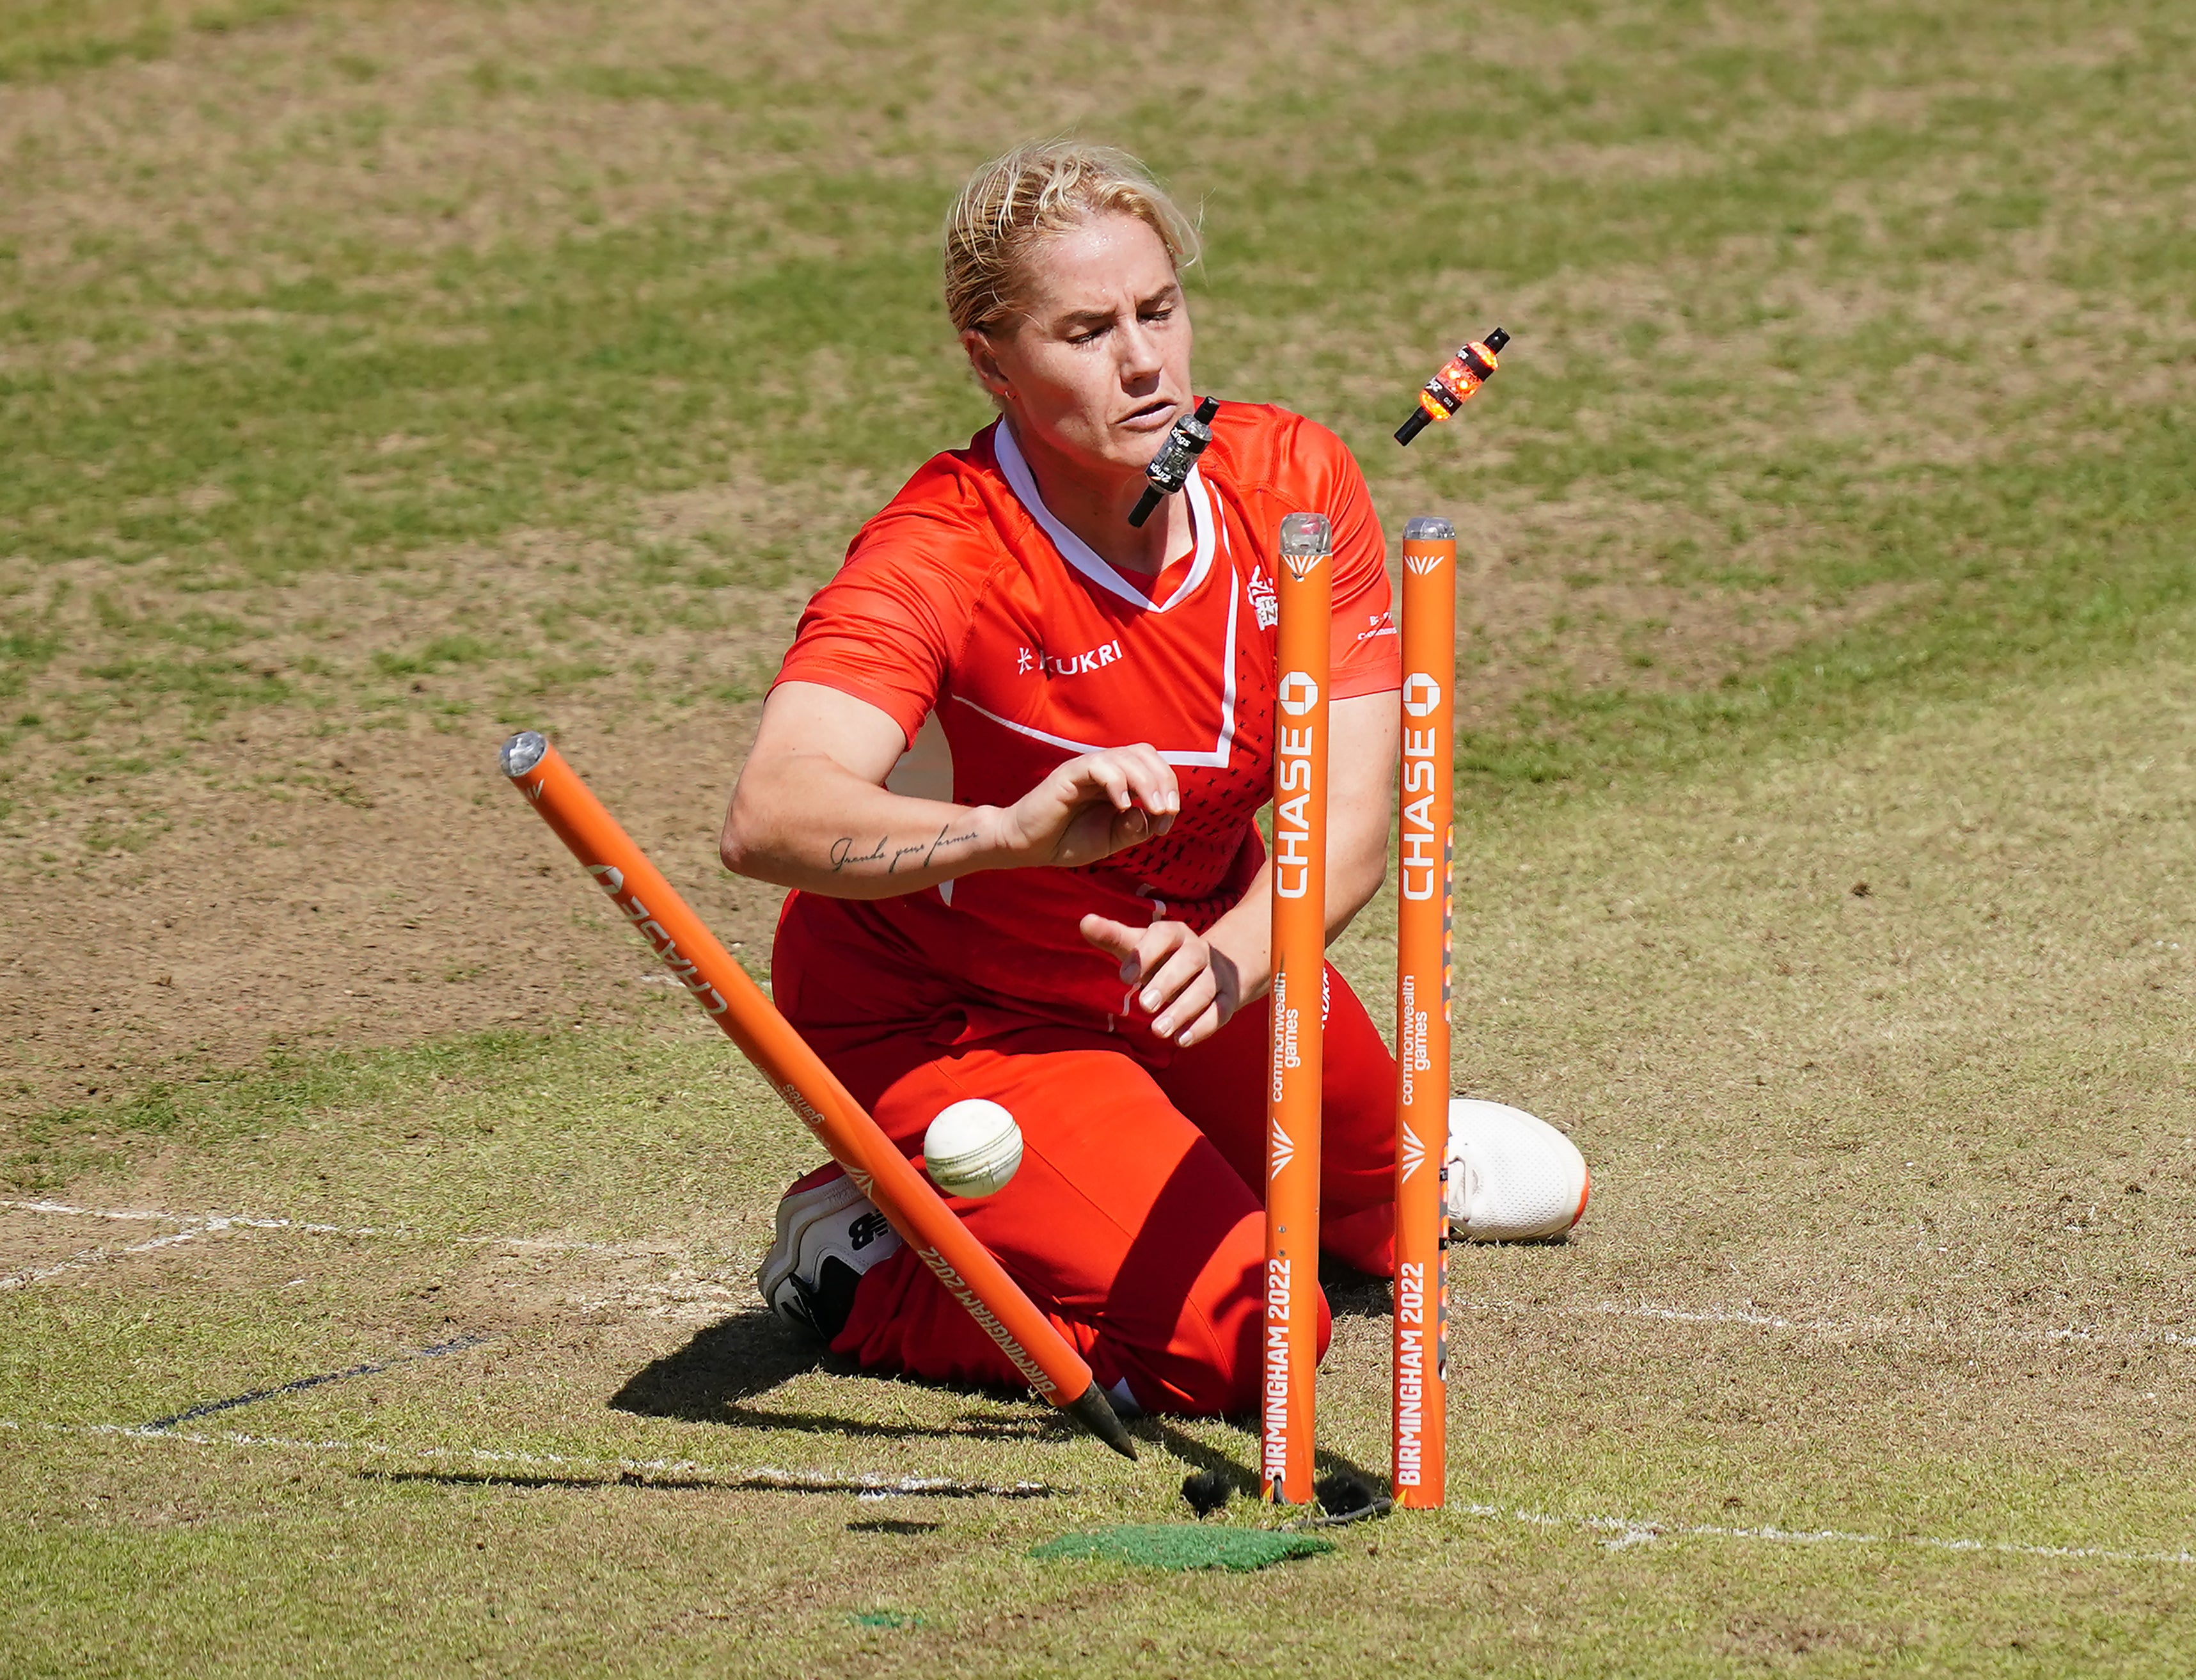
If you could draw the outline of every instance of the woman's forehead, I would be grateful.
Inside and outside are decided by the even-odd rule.
[[[1089,217],[1039,242],[1029,253],[1030,314],[1046,318],[1085,311],[1111,313],[1146,299],[1175,283],[1175,266],[1163,240],[1150,226],[1133,215],[1110,213]]]

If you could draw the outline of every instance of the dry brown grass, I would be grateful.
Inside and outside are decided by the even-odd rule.
[[[147,245],[182,240],[222,260],[280,262],[268,237],[332,215],[384,251],[420,258],[443,248],[633,224],[667,211],[740,210],[760,222],[771,218],[770,178],[795,170],[952,172],[1025,133],[1099,121],[1131,99],[1238,98],[1261,87],[1292,52],[1420,53],[1454,43],[1459,26],[1400,15],[1368,28],[1318,7],[1263,15],[1257,32],[1240,27],[1245,10],[1118,5],[1007,21],[835,0],[823,5],[653,6],[610,17],[587,5],[332,7],[235,37],[188,39],[172,59],[13,91],[0,110],[0,154],[23,160],[0,230],[20,240],[26,274],[64,284],[86,234]],[[1093,52],[1095,41],[1135,38],[1139,53]],[[888,76],[881,78],[876,44],[896,42]],[[878,98],[845,100],[846,90],[876,86]]]

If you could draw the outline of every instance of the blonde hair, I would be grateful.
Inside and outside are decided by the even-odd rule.
[[[1196,227],[1136,159],[1118,148],[1057,139],[1019,146],[974,172],[948,213],[945,227],[943,296],[956,331],[991,332],[1020,305],[1030,256],[1037,246],[1095,216],[1123,213],[1141,221],[1159,236],[1177,270],[1196,262],[1200,246]]]

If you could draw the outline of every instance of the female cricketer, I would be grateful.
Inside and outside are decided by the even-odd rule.
[[[1324,513],[1334,539],[1327,910],[1330,939],[1377,892],[1385,869],[1401,681],[1382,531],[1356,463],[1332,433],[1281,408],[1226,400],[1187,484],[1141,527],[1128,518],[1169,430],[1195,406],[1182,269],[1196,258],[1195,229],[1136,161],[1113,149],[1065,142],[1020,148],[975,173],[945,226],[945,302],[971,369],[999,413],[965,448],[934,456],[857,536],[838,574],[812,598],[768,699],[721,835],[728,868],[790,888],[774,947],[774,999],[836,1074],[910,1156],[939,1111],[965,1098],[996,1101],[1020,1121],[1024,1162],[1004,1190],[951,1204],[1127,1407],[1198,1415],[1250,1410],[1257,1382],[1270,884],[1256,814],[1271,791],[1275,657],[1271,558],[1284,514]],[[1018,1382],[1004,1356],[834,1166],[788,1190],[760,1282],[770,1303],[868,1368],[941,1380]],[[1394,1063],[1363,1005],[1328,966],[1321,1190],[1326,1251],[1370,1273],[1391,1266]],[[1585,1166],[1562,1133],[1514,1110],[1471,1104],[1453,1130],[1451,1193],[1467,1236],[1517,1238],[1562,1231],[1584,1210]]]

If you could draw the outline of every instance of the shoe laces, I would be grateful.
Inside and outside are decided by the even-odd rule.
[[[1452,1221],[1460,1224],[1467,1221],[1480,1190],[1480,1173],[1471,1155],[1467,1152],[1453,1156],[1448,1162],[1447,1195],[1448,1212]]]

